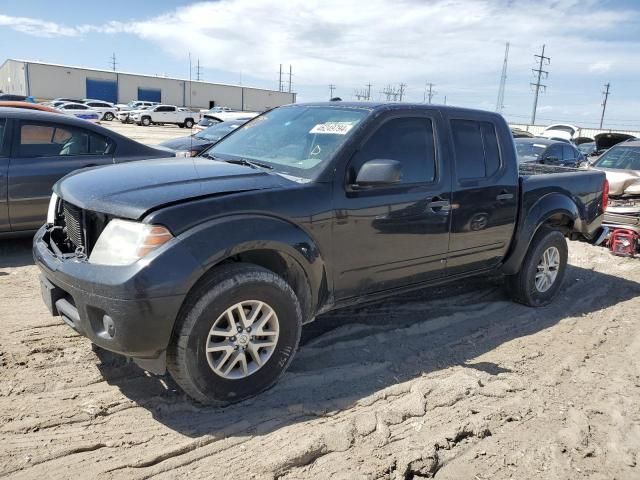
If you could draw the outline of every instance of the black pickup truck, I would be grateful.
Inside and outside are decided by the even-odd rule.
[[[272,385],[288,366],[298,346],[302,325],[328,310],[478,274],[504,272],[508,289],[515,300],[530,306],[546,305],[555,296],[565,273],[567,254],[566,238],[592,240],[598,234],[608,193],[604,173],[536,165],[518,168],[512,135],[503,118],[495,113],[427,105],[334,102],[285,106],[257,117],[199,156],[191,159],[152,160],[91,169],[69,175],[55,185],[47,221],[34,238],[33,253],[41,272],[41,290],[48,309],[98,346],[133,358],[142,367],[154,373],[168,372],[189,395],[200,402],[223,404],[247,398]]]

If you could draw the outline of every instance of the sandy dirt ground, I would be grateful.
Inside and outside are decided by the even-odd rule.
[[[306,329],[300,351],[286,374],[274,388],[253,399],[224,409],[204,408],[189,401],[167,377],[152,377],[124,359],[101,351],[94,352],[88,341],[48,314],[39,297],[36,268],[32,264],[29,241],[0,241],[0,316],[4,333],[0,337],[0,476],[18,479],[46,478],[169,479],[175,478],[338,479],[608,479],[640,479],[640,260],[614,258],[604,249],[571,242],[569,270],[558,299],[550,306],[536,310],[512,303],[503,294],[501,278],[480,278],[445,287],[432,288],[365,307],[338,311],[323,317]]]

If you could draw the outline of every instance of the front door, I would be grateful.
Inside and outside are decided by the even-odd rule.
[[[14,136],[14,144],[8,170],[8,189],[9,217],[12,231],[37,229],[44,224],[53,184],[70,172],[82,168],[113,163],[113,146],[110,140],[91,131],[65,125],[42,122],[21,121]]]
[[[335,261],[334,287],[337,300],[387,290],[444,276],[449,233],[451,178],[438,132],[441,120],[436,110],[425,111],[420,113],[404,114],[394,113],[380,119],[372,134],[362,142],[346,167],[337,176],[335,186],[334,257]],[[357,173],[363,164],[373,159],[391,159],[401,163],[402,173],[401,181],[397,184],[361,189],[353,187]]]
[[[515,226],[518,207],[518,174],[512,137],[504,122],[489,118],[484,114],[475,114],[471,112],[460,113],[454,112],[445,115],[450,128],[455,172],[452,196],[452,218],[447,273],[451,275],[490,268],[498,266],[510,245]]]

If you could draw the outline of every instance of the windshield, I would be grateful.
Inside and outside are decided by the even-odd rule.
[[[515,142],[517,154],[518,157],[530,157],[539,158],[543,151],[546,149],[546,145],[542,144],[527,142]]]
[[[240,123],[223,122],[212,126],[194,135],[195,138],[210,141],[217,141],[227,134],[241,125]]]
[[[584,143],[577,146],[578,150],[583,154],[587,154],[591,153],[595,151],[595,144],[590,142],[591,143]]]
[[[308,179],[314,178],[322,169],[336,151],[352,133],[357,125],[369,114],[368,110],[362,109],[321,106],[293,106],[274,109],[241,127],[210,149],[207,154],[226,160],[241,159],[262,163],[272,167],[278,172]]]
[[[640,147],[631,147],[615,146],[606,152],[595,162],[594,166],[601,168],[629,170],[640,170]]]

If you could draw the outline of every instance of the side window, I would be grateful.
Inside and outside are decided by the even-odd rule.
[[[350,175],[354,181],[360,167],[368,161],[376,159],[389,159],[401,162],[402,166],[401,184],[432,182],[435,178],[436,167],[434,134],[432,122],[429,118],[396,118],[386,122],[371,136],[357,153],[352,161]]]
[[[564,160],[574,160],[577,158],[577,154],[572,146],[567,144],[568,145],[563,145],[563,150],[564,154],[563,156]]]
[[[501,160],[496,131],[494,125],[490,122],[467,120],[451,120],[451,126],[454,145],[457,176],[459,180],[488,178],[495,174],[501,166]]]
[[[563,158],[562,148],[562,144],[554,144],[549,147],[548,147],[543,156],[543,159],[547,159],[552,158],[559,160]]]
[[[175,112],[176,110],[176,108],[174,107],[165,107],[165,111],[170,112]]]
[[[80,155],[103,155],[111,153],[113,146],[112,142],[107,138],[89,131],[61,126],[22,123],[20,133],[19,157],[75,156]]]

